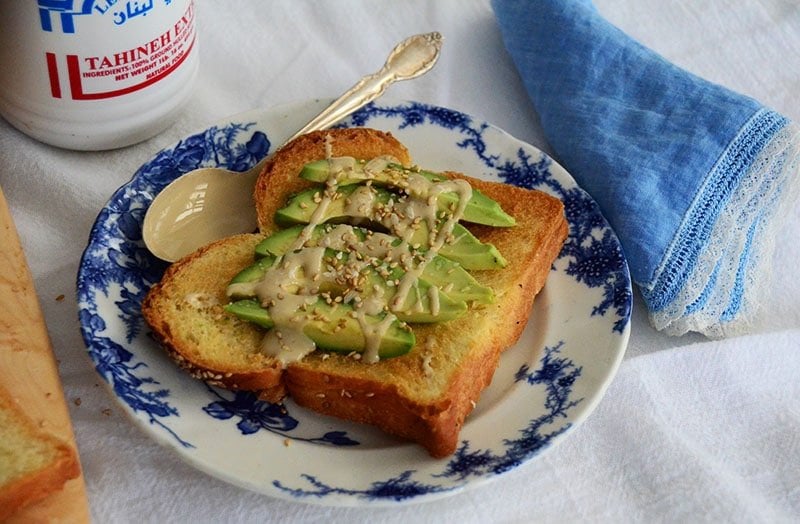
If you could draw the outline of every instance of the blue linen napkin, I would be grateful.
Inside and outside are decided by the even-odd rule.
[[[598,203],[623,244],[633,279],[641,290],[654,327],[676,336],[694,330],[714,338],[747,332],[764,297],[776,230],[787,206],[796,201],[799,186],[800,127],[760,103],[680,69],[630,37],[603,18],[589,0],[491,0],[507,48],[541,119],[542,126],[557,158]]]

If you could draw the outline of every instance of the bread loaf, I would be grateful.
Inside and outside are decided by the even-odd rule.
[[[29,420],[7,392],[0,389],[0,521],[3,521],[19,509],[48,495],[62,488],[65,482],[79,475],[79,466],[75,450],[71,447],[52,436]]]

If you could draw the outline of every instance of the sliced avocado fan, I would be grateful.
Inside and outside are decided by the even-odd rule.
[[[457,220],[496,227],[511,227],[516,222],[497,202],[460,180],[415,168],[407,168],[385,157],[367,162],[345,157],[307,163],[299,174],[304,179],[325,184],[293,195],[275,215],[275,222],[282,228],[256,245],[254,263],[237,274],[226,289],[231,301],[224,309],[241,319],[266,329],[264,347],[282,360],[301,357],[315,348],[356,355],[369,362],[407,354],[417,342],[409,324],[446,322],[463,316],[472,304],[491,304],[495,298],[492,289],[482,285],[468,272],[472,270],[497,270],[508,264],[494,245],[482,242]],[[286,342],[284,332],[302,348],[287,355],[281,352],[294,345]]]

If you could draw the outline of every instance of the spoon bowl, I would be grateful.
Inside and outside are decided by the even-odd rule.
[[[160,259],[172,262],[215,240],[243,232],[252,232],[257,228],[255,207],[252,197],[252,189],[263,165],[260,161],[249,170],[239,173],[220,168],[200,168],[187,173],[178,179],[181,183],[172,183],[163,189],[147,211],[143,224],[143,237],[150,252]]]
[[[209,243],[235,234],[255,231],[257,227],[255,205],[252,196],[254,185],[269,155],[247,171],[239,173],[219,168],[202,168],[191,171],[178,178],[162,190],[152,202],[145,215],[142,233],[145,244],[153,255],[166,261],[173,262]],[[442,36],[437,32],[411,36],[394,47],[381,70],[362,79],[285,142],[289,142],[300,135],[313,131],[327,128],[382,95],[388,85],[396,81],[411,79],[424,74],[432,68],[438,58],[442,43]]]

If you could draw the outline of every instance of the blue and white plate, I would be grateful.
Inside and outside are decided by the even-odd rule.
[[[240,486],[276,497],[328,505],[389,505],[424,501],[450,495],[493,479],[533,459],[575,430],[595,407],[618,368],[628,341],[632,295],[628,271],[619,242],[593,201],[560,166],[535,147],[517,140],[491,125],[454,110],[413,102],[373,104],[355,114],[343,125],[372,127],[390,131],[407,146],[417,164],[433,170],[456,170],[478,177],[543,190],[565,201],[570,235],[539,296],[521,340],[503,355],[494,379],[462,429],[460,446],[451,458],[433,460],[422,447],[389,437],[376,429],[317,415],[293,404],[273,405],[259,401],[251,394],[213,389],[181,372],[151,338],[140,314],[140,304],[148,289],[159,279],[167,266],[149,254],[141,238],[142,218],[152,199],[166,184],[187,171],[207,165],[246,170],[318,112],[328,101],[315,101],[239,115],[185,139],[146,162],[126,185],[116,192],[97,218],[78,272],[78,298],[83,336],[98,373],[106,380],[120,404],[149,434],[198,468]]]

